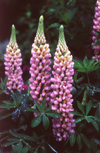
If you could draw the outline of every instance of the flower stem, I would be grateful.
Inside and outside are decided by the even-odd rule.
[[[89,76],[87,72],[87,77],[88,83],[90,83]]]

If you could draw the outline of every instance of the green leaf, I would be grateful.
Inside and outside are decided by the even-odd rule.
[[[42,105],[42,111],[45,110],[46,104],[45,98],[44,100],[43,98]]]
[[[5,114],[1,116],[0,115],[0,120],[4,119],[10,116],[12,116],[12,113],[7,113]]]
[[[86,136],[81,133],[80,134],[80,135],[83,141],[88,147],[89,149],[90,147],[90,143]]]
[[[48,108],[44,111],[46,112],[50,112],[51,110],[51,108]]]
[[[30,150],[32,148],[27,142],[23,140],[23,142]]]
[[[93,65],[95,65],[95,59],[91,59],[93,60],[90,60],[88,65],[87,68],[87,72],[89,72],[93,71]]]
[[[74,59],[73,58],[74,64],[74,69],[77,69],[77,71],[87,73],[85,67],[84,69],[84,65],[83,65],[82,61]]]
[[[79,122],[80,122],[86,118],[84,117],[79,117],[81,118],[77,118],[73,123],[75,124]]]
[[[26,153],[30,150],[29,149],[28,147],[24,147],[22,151],[22,153]]]
[[[100,140],[96,139],[94,139],[94,142],[99,145],[100,145]]]
[[[46,112],[45,114],[51,117],[58,118],[62,117],[62,115],[57,112]]]
[[[100,45],[100,39],[98,39],[94,42],[94,46],[96,46]]]
[[[78,83],[84,79],[84,76],[82,77],[78,79],[77,79],[76,83]]]
[[[98,106],[99,107],[97,107],[95,115],[96,115],[96,118],[97,116],[99,120],[100,118],[100,102]]]
[[[3,144],[3,147],[7,147],[18,142],[20,140],[17,140],[13,142],[8,142]]]
[[[21,141],[18,142],[20,143],[17,143],[16,147],[15,145],[16,150],[14,151],[17,151],[19,153],[23,152],[22,151],[23,146]]]
[[[77,100],[77,105],[78,107],[85,116],[85,113],[83,105],[79,102]]]
[[[82,116],[84,115],[76,111],[69,111],[70,114],[73,114],[78,116]]]
[[[12,102],[8,101],[3,101],[3,103],[4,103],[11,106],[15,106]]]
[[[93,102],[89,101],[86,107],[86,114],[87,116],[92,107],[92,103]]]
[[[91,119],[91,122],[97,131],[98,133],[99,131],[99,127],[97,123],[96,121],[95,123],[95,121]]]
[[[48,129],[49,125],[49,118],[45,115],[43,113],[43,125],[46,131]]]
[[[100,119],[98,117],[94,116],[88,116],[90,117],[99,122],[100,122]]]
[[[28,109],[25,111],[34,112],[39,114],[41,113],[37,110],[32,108]]]
[[[40,112],[42,111],[41,108],[41,104],[40,104],[36,101],[34,100],[35,103],[37,107]]]
[[[78,133],[77,138],[77,142],[79,150],[81,150],[81,149],[83,145],[82,144],[81,137]]]
[[[89,123],[92,121],[90,117],[89,116],[85,116],[85,120]]]
[[[100,150],[99,150],[95,153],[100,153]]]
[[[47,30],[52,28],[56,28],[60,27],[60,24],[58,23],[54,23],[52,24],[49,26],[48,26]]]
[[[38,126],[40,124],[41,120],[41,116],[37,116],[39,117],[35,117],[31,122],[31,126],[34,127]]]
[[[15,138],[11,137],[13,138],[8,138],[7,141],[14,141],[12,142],[16,141],[19,141],[19,139]]]
[[[70,143],[72,147],[74,146],[76,138],[76,134],[75,133],[71,135],[70,138]]]
[[[88,65],[88,60],[86,55],[85,58],[83,60],[84,67],[87,69]]]
[[[4,80],[4,84],[5,86],[8,80],[8,77],[6,76]]]
[[[76,8],[78,7],[68,10],[67,20],[66,23],[71,21],[72,19],[75,15],[78,9]]]

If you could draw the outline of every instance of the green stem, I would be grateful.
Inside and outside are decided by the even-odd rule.
[[[87,75],[88,83],[90,83],[89,76],[87,72]]]

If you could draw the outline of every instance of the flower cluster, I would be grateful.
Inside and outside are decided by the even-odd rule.
[[[51,69],[50,66],[51,62],[49,58],[51,57],[49,46],[46,42],[45,36],[44,35],[43,20],[43,16],[41,16],[39,20],[38,30],[37,31],[36,36],[33,43],[31,52],[32,56],[30,60],[31,68],[30,66],[30,71],[29,71],[31,76],[29,80],[30,82],[30,93],[33,99],[39,101],[37,102],[41,103],[44,97],[47,102],[47,104],[50,100],[50,78],[51,74],[50,73]]]
[[[5,63],[4,61],[5,69],[5,75],[8,76],[7,87],[7,88],[13,92],[14,88],[15,89],[19,91],[21,91],[23,83],[22,75],[21,64],[22,66],[22,61],[20,49],[19,49],[16,41],[15,28],[13,24],[12,27],[12,31],[10,41],[8,45],[7,44],[6,53],[4,56]]]
[[[51,88],[53,92],[52,91],[51,95],[52,110],[55,111],[56,111],[62,114],[62,117],[58,119],[54,119],[52,120],[53,124],[53,132],[56,137],[57,142],[58,141],[62,141],[62,139],[66,140],[69,136],[70,134],[74,133],[74,131],[73,127],[75,127],[75,124],[73,124],[74,120],[73,118],[73,114],[70,114],[69,111],[73,111],[72,101],[73,102],[71,91],[72,91],[72,86],[73,80],[72,75],[74,74],[74,70],[73,68],[74,62],[72,62],[72,56],[66,44],[64,35],[63,26],[61,26],[59,32],[59,39],[55,54],[54,59],[54,63],[53,67],[54,71],[52,71],[52,73],[54,77],[51,79],[52,83]]]
[[[52,70],[53,77],[51,79],[51,75],[50,73],[51,69],[50,65],[51,63],[50,58],[51,56],[49,46],[46,42],[46,39],[44,33],[43,21],[43,17],[42,15],[39,19],[39,23],[35,39],[34,38],[34,43],[32,44],[32,48],[31,52],[32,56],[30,60],[30,62],[31,66],[29,71],[30,75],[30,80],[29,78],[30,86],[29,84],[30,89],[30,93],[33,99],[37,101],[38,103],[42,104],[42,101],[44,97],[47,103],[47,108],[51,102],[52,106],[52,108],[51,106],[52,111],[57,111],[57,112],[62,114],[62,118],[56,118],[52,119],[53,125],[53,132],[56,139],[58,141],[66,140],[74,131],[75,124],[73,124],[74,120],[73,118],[73,114],[70,114],[69,111],[73,111],[74,110],[72,104],[73,100],[71,92],[72,90],[73,77],[74,72],[73,65],[74,67],[74,62],[72,62],[72,56],[66,44],[64,34],[64,30],[63,26],[60,27],[59,34],[59,39],[54,58],[53,72]],[[12,27],[12,32],[10,41],[7,47],[6,53],[4,58],[5,60],[5,73],[8,77],[7,88],[12,91],[16,88],[19,92],[23,89],[28,90],[28,86],[23,84],[22,76],[22,72],[21,68],[22,62],[20,50],[16,42],[15,29],[14,24]],[[39,114],[34,113],[35,117]]]
[[[96,46],[94,46],[94,42],[98,39],[98,37],[96,33],[96,32],[99,33],[100,31],[100,0],[97,0],[95,9],[95,13],[93,21],[93,28],[92,32],[93,36],[92,37],[93,43],[92,44],[92,48],[94,51],[95,56],[91,57],[94,59],[95,57],[96,61],[100,60],[100,54],[99,56],[100,52],[100,45]]]

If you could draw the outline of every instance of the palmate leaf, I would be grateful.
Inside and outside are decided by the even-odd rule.
[[[46,112],[45,114],[51,117],[58,118],[62,117],[62,115],[57,112],[52,111],[50,112]]]
[[[43,113],[43,125],[45,130],[47,130],[49,126],[49,118],[45,115]]]
[[[41,103],[40,105],[37,101],[34,100],[34,104],[35,103],[37,107],[40,112],[42,111],[41,107]]]
[[[28,147],[24,147],[22,151],[22,153],[26,153],[30,150],[29,149]]]
[[[92,107],[92,101],[89,101],[86,107],[86,115],[88,115]]]
[[[74,124],[78,123],[85,119],[85,117],[79,117],[81,118],[77,118],[73,123]]]
[[[60,24],[58,23],[54,23],[52,24],[49,26],[48,26],[47,30],[52,28],[56,28],[60,27]]]
[[[4,92],[6,84],[8,79],[7,75],[4,80],[4,82],[1,77],[1,80],[0,87]]]
[[[82,61],[76,60],[74,58],[73,62],[74,60],[74,69],[78,69],[76,70],[80,72],[86,73],[86,69],[85,69],[83,64]]]
[[[12,113],[7,112],[9,111],[3,110],[5,111],[0,112],[0,120],[4,119],[10,116],[12,116]]]
[[[99,131],[99,127],[97,123],[98,122],[96,122],[92,119],[91,118],[91,122],[93,126],[94,126],[97,131],[98,133]]]
[[[100,102],[98,106],[99,107],[97,107],[95,115],[96,115],[96,118],[97,116],[99,120],[100,118]]]
[[[89,149],[90,147],[90,143],[87,137],[81,133],[80,134],[80,135],[83,141],[88,147]]]
[[[81,138],[81,137],[78,133],[77,138],[77,142],[79,150],[81,150],[81,149],[83,145]]]
[[[96,70],[100,68],[100,61],[97,61],[96,63],[95,59],[93,59],[94,61],[91,65],[87,67],[87,71],[88,73]],[[91,61],[90,60],[90,62],[91,62]]]
[[[18,142],[16,146],[14,145],[12,145],[12,148],[14,152],[19,153],[27,153],[29,149],[28,147],[24,147],[23,149],[23,145],[21,141],[19,141],[19,144]]]
[[[15,152],[16,150],[16,153],[22,153],[23,145],[21,141],[19,141],[16,145],[15,147],[13,144],[13,148]]]
[[[31,108],[30,108],[25,111],[34,112],[40,114],[40,112],[38,110]]]
[[[38,126],[40,124],[41,120],[41,116],[37,116],[39,117],[35,117],[31,122],[31,126],[34,127]]]
[[[88,116],[85,116],[85,120],[89,123],[93,120]]]
[[[42,111],[44,111],[46,106],[46,102],[45,99],[43,99],[42,104]]]
[[[78,107],[85,116],[85,113],[83,105],[79,102],[77,100],[77,105]]]
[[[89,60],[88,60],[86,56],[83,60],[83,63],[81,60],[73,59],[73,60],[75,64],[74,63],[74,68],[78,70],[77,71],[85,73],[89,73],[96,70],[100,68],[100,61],[97,61],[96,63],[95,59]]]
[[[70,114],[73,114],[79,116],[83,116],[83,114],[82,114],[77,111],[69,111]]]
[[[7,142],[3,144],[3,147],[7,147],[18,142],[20,140],[18,140],[11,142]]]
[[[4,104],[2,104],[1,103],[0,108],[7,108],[5,109],[15,108],[16,107],[12,102],[8,101],[3,101]]]
[[[15,106],[12,102],[8,101],[3,101],[3,103],[5,103],[7,105],[11,106]]]
[[[69,21],[70,22],[72,18],[73,18],[77,11],[78,10],[77,7],[69,10],[68,9],[67,21],[66,19],[67,25]]]
[[[85,67],[87,69],[89,62],[87,58],[87,56],[85,56],[83,60],[84,69]]]
[[[25,134],[20,134],[16,132],[14,132],[10,130],[9,132],[12,136],[16,137],[16,138],[11,138],[7,139],[8,141],[15,140],[17,138],[17,139],[20,139],[28,141],[32,141],[36,142],[37,141],[33,136],[29,136]]]
[[[95,59],[93,59],[89,60],[89,61],[87,69],[89,71],[90,68],[90,71],[93,65],[94,65]]]
[[[76,138],[76,134],[75,133],[71,135],[70,138],[70,143],[72,147],[74,146]]]

